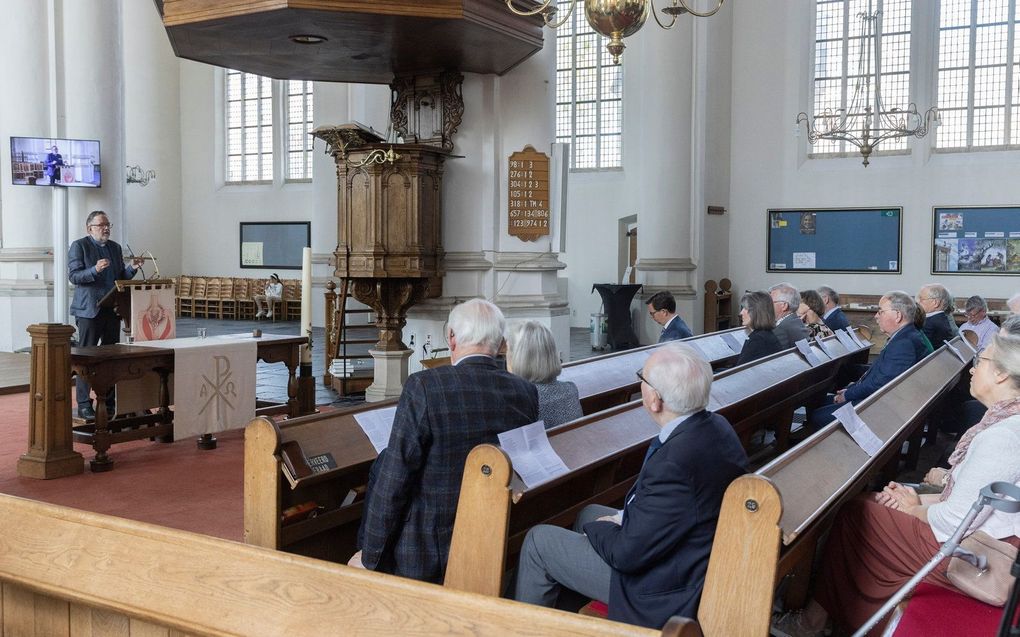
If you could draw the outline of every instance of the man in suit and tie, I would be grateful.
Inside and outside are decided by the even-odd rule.
[[[768,292],[772,298],[776,317],[776,325],[774,333],[783,349],[793,347],[795,342],[809,337],[810,333],[807,327],[801,319],[796,316],[796,311],[800,304],[801,300],[799,291],[790,284],[784,282],[771,287]]]
[[[923,286],[918,293],[916,301],[918,305],[925,314],[923,332],[935,349],[939,348],[947,341],[955,337],[958,332],[952,313],[955,304],[952,296],[944,286],[934,283]]]
[[[676,301],[669,291],[661,291],[654,294],[646,303],[650,318],[662,327],[658,343],[687,338],[693,335],[689,327],[676,312]]]
[[[812,411],[808,418],[808,424],[815,428],[820,427],[832,421],[834,412],[848,401],[856,405],[921,360],[928,354],[920,333],[914,326],[914,317],[918,309],[911,297],[904,292],[890,291],[880,299],[876,320],[881,331],[888,336],[888,341],[877,359],[867,370],[857,383],[852,383],[831,396],[831,403]]]
[[[114,286],[114,281],[134,278],[137,269],[144,261],[140,258],[132,259],[132,265],[125,265],[121,246],[110,239],[112,226],[105,212],[97,210],[89,214],[86,221],[86,236],[75,241],[70,245],[68,257],[68,279],[75,287],[70,312],[76,322],[79,346],[89,346],[113,344],[119,342],[120,320],[112,308],[99,308],[99,302]],[[76,395],[79,418],[95,419],[95,410],[90,399],[90,386],[80,376],[76,378]],[[114,416],[115,399],[112,391],[104,400],[110,418]]]
[[[498,306],[478,298],[455,306],[449,315],[447,333],[453,365],[421,371],[409,376],[399,399],[387,448],[373,466],[368,484],[361,531],[362,549],[352,558],[351,565],[435,583],[443,582],[466,456],[477,444],[497,443],[497,434],[537,421],[538,393],[535,385],[506,371],[494,360],[504,338],[505,320]]]
[[[841,329],[849,328],[850,324],[840,305],[840,298],[837,292],[833,288],[823,285],[816,290],[821,296],[825,310],[822,319],[824,323],[830,330],[834,331]]]
[[[706,410],[713,376],[711,367],[690,345],[675,342],[653,351],[640,372],[642,403],[660,431],[652,441],[636,483],[625,498],[623,511],[593,504],[581,511],[573,531],[544,524],[530,530],[521,549],[515,595],[516,600],[553,607],[563,586],[608,604],[609,619],[660,629],[672,615],[696,617],[723,495],[730,482],[747,471],[747,456],[727,419]]]

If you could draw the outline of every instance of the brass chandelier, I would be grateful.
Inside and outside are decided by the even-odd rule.
[[[664,29],[671,29],[681,15],[688,14],[698,17],[710,17],[720,10],[724,0],[710,0],[716,4],[711,10],[699,11],[692,7],[695,0],[670,0],[669,6],[661,8],[661,13],[667,15],[668,19],[661,18],[654,4],[654,0],[583,0],[585,15],[589,24],[595,32],[610,39],[607,48],[613,58],[614,64],[618,64],[625,47],[623,39],[638,31],[644,24],[650,12],[656,23]],[[542,15],[545,25],[555,29],[564,24],[573,13],[578,0],[570,0],[569,7],[561,17],[556,17],[560,10],[553,0],[544,0],[536,7],[524,10],[516,8],[513,0],[506,0],[507,7],[515,14],[523,16]]]
[[[872,4],[869,0],[867,12],[857,14],[861,21],[861,37],[866,44],[858,62],[857,77],[852,97],[848,106],[834,109],[829,107],[815,117],[813,122],[806,112],[799,112],[796,121],[797,127],[804,123],[808,132],[808,141],[813,145],[820,140],[844,141],[858,148],[866,168],[869,164],[869,157],[879,144],[888,139],[908,137],[922,138],[928,133],[930,123],[934,129],[940,122],[938,108],[933,106],[922,115],[912,101],[906,109],[896,108],[886,109],[881,96],[881,71],[876,59],[874,90],[872,94],[872,78],[871,71],[878,35],[877,24],[881,11],[872,11]]]

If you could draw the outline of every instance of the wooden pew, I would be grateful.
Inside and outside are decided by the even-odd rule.
[[[248,425],[245,435],[244,537],[246,542],[264,547],[280,549],[328,560],[345,562],[355,550],[357,529],[361,516],[363,488],[367,481],[369,467],[376,457],[376,452],[354,418],[355,414],[393,406],[396,400],[357,407],[342,413],[330,412],[278,422],[258,417]],[[589,378],[616,378],[614,382],[604,382],[587,395],[605,403],[620,404],[629,400],[637,390],[635,370],[639,369],[654,346],[590,359],[600,374],[584,374]],[[303,458],[329,453],[338,464],[335,469],[297,479],[283,465],[284,449],[289,449],[292,466]],[[282,524],[284,510],[314,502],[314,514]],[[705,344],[709,339],[719,339],[718,334],[689,338],[708,352],[722,352],[723,342]],[[588,361],[579,361],[565,369],[582,369]],[[613,366],[625,370],[626,374],[610,375]],[[733,356],[717,356],[713,360],[720,362],[732,360]],[[343,502],[353,490],[356,499]]]
[[[493,595],[500,594],[507,561],[516,557],[528,529],[539,523],[569,526],[583,507],[593,503],[609,505],[619,504],[635,481],[650,440],[660,431],[639,400],[549,430],[550,443],[569,470],[567,474],[529,489],[514,475],[509,458],[495,445],[481,445],[471,452],[466,463],[445,582],[450,587]],[[868,347],[847,351],[833,336],[826,342],[838,357],[829,360],[815,347],[815,353],[827,362],[813,369],[795,349],[788,350],[721,373],[713,383],[709,408],[728,419],[743,439],[759,428],[775,422],[779,414],[789,413],[812,392],[825,391],[842,363]]]
[[[880,453],[869,458],[836,421],[756,472],[739,478],[729,487],[725,495],[697,620],[706,636],[767,634],[776,583],[814,555],[816,544],[843,503],[860,493],[888,462],[897,462],[903,442],[922,424],[940,396],[950,390],[968,366],[944,346],[858,405],[856,410],[884,444]],[[959,336],[950,342],[965,355],[973,353]],[[740,599],[740,613],[733,613],[734,599]]]
[[[173,529],[8,496],[0,494],[0,517],[5,521],[0,563],[0,631],[5,635],[126,635],[201,636],[260,635],[317,636],[325,634],[362,635],[526,635],[675,637],[681,633],[675,625],[661,632],[504,600],[466,594],[433,585],[347,567]]]
[[[647,346],[566,363],[557,380],[574,382],[578,388],[583,414],[588,415],[630,401],[639,390],[634,372],[642,367],[648,356],[663,344],[655,344]],[[746,332],[742,327],[690,337],[681,341],[699,348],[716,370],[732,365],[738,357],[723,341],[723,334],[729,334],[742,344],[746,338]]]

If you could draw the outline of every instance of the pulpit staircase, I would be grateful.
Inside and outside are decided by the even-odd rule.
[[[341,396],[345,396],[364,392],[374,380],[372,358],[364,346],[376,344],[378,337],[377,330],[373,324],[357,325],[350,325],[348,318],[355,315],[371,314],[375,312],[370,308],[360,308],[348,307],[348,300],[350,296],[350,287],[354,282],[349,279],[341,279],[339,293],[335,282],[329,280],[326,285],[326,336],[324,386],[331,387]]]

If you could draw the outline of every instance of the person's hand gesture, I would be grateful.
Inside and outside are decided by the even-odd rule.
[[[101,273],[107,268],[109,267],[110,263],[109,259],[104,258],[99,260],[98,260],[95,266],[97,273]]]

